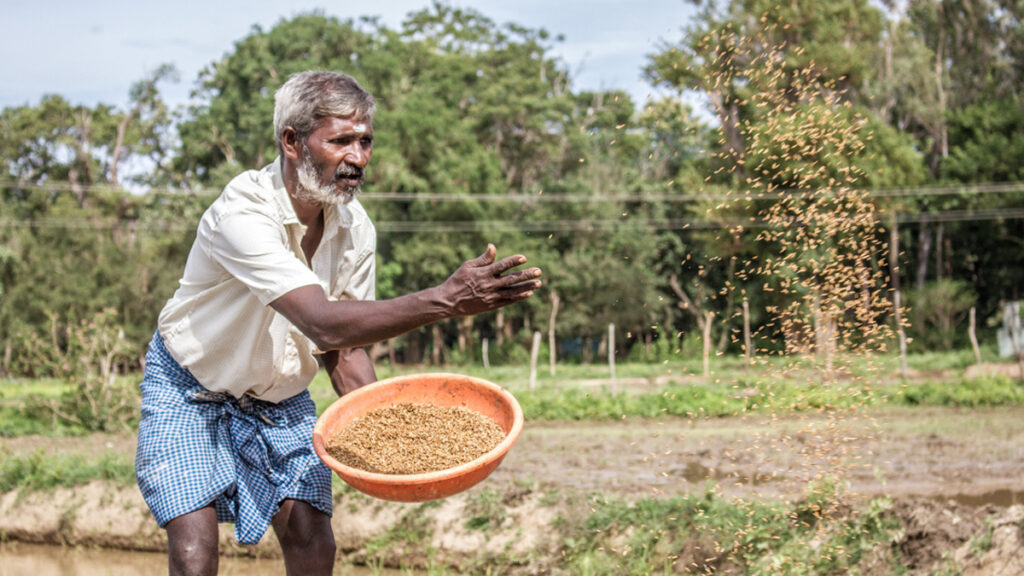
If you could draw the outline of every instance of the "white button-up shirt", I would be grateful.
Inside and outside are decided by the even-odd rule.
[[[320,285],[329,299],[373,300],[375,291],[375,228],[358,200],[324,209],[324,233],[311,262],[307,261],[300,244],[307,228],[300,223],[282,181],[279,159],[261,170],[247,171],[231,181],[220,196],[203,215],[178,289],[159,315],[158,329],[170,354],[207,389],[240,397],[245,394],[276,403],[305,390],[319,369],[314,354],[319,352],[310,340],[267,304],[298,287]]]

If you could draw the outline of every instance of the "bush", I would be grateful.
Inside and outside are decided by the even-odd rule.
[[[976,297],[968,283],[958,280],[943,279],[933,282],[918,290],[912,291],[909,296],[910,303],[909,318],[911,325],[910,331],[915,341],[921,348],[929,350],[952,350],[954,346],[966,339],[966,330],[958,330],[958,326],[964,319],[967,313],[975,303]],[[962,332],[961,337],[957,336],[958,332]]]
[[[108,309],[97,314],[90,320],[61,327],[56,314],[51,314],[51,330],[47,338],[34,333],[26,336],[28,347],[20,362],[30,362],[33,370],[62,380],[72,387],[58,398],[36,398],[27,403],[27,410],[39,416],[51,416],[62,422],[95,431],[108,431],[130,427],[138,413],[139,395],[135,387],[116,378],[118,366],[132,360],[133,348],[125,339],[122,327],[116,322],[116,311]]]
[[[37,452],[25,457],[14,457],[7,455],[0,459],[0,493],[22,490],[34,491],[85,484],[95,480],[113,481],[122,484],[134,483],[134,463],[129,459],[119,459],[108,456],[99,459],[61,454],[47,454]]]
[[[1019,381],[1003,376],[985,376],[976,379],[955,383],[942,382],[938,383],[929,383],[907,387],[900,396],[903,402],[910,405],[921,405],[955,407],[988,407],[1024,404],[1024,388]]]

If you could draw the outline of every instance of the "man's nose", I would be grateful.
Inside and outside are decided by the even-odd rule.
[[[360,167],[360,168],[365,167],[369,159],[369,152],[363,148],[362,143],[356,142],[347,148],[344,160],[347,162]]]

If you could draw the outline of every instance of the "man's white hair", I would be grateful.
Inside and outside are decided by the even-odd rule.
[[[344,73],[324,71],[305,71],[293,75],[275,92],[274,127],[275,142],[280,150],[281,144],[281,134],[286,127],[292,127],[303,141],[315,128],[318,120],[328,117],[363,119],[372,123],[376,110],[375,98],[360,86],[355,79]]]

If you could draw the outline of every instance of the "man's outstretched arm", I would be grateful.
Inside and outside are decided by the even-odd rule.
[[[494,310],[525,299],[541,286],[539,268],[511,271],[527,261],[521,254],[495,261],[496,248],[489,244],[484,254],[463,264],[441,285],[385,301],[329,301],[321,287],[314,285],[304,286],[291,291],[271,303],[272,307],[287,318],[322,350],[356,348],[398,336],[412,330],[443,319],[474,315]]]

